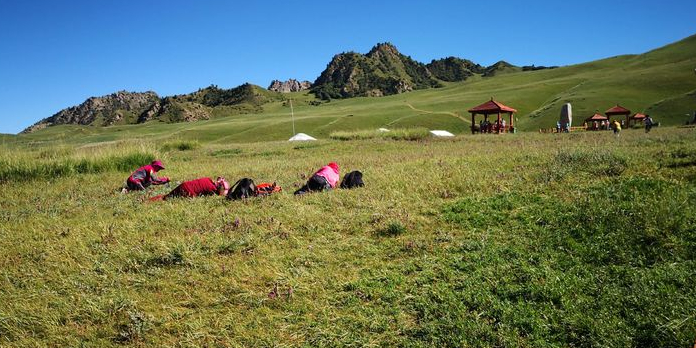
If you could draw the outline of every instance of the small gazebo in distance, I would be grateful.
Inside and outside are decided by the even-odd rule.
[[[476,131],[475,115],[479,114],[484,116],[484,119],[479,130],[482,133],[498,133],[510,131],[514,131],[514,114],[517,110],[494,100],[491,96],[491,100],[468,110],[471,115],[472,126],[471,127],[473,135]],[[497,120],[493,124],[488,121],[488,116],[492,114],[497,116]],[[505,122],[501,117],[502,114],[509,114],[509,122],[506,126]]]
[[[586,130],[599,130],[601,129],[598,123],[604,121],[608,121],[608,118],[598,113],[595,113],[594,115],[585,119],[585,123],[587,123],[588,124]]]
[[[631,111],[617,104],[617,105],[605,111],[605,114],[610,121],[611,117],[611,116],[620,115],[624,115],[626,118],[626,124],[628,124]]]
[[[642,123],[643,123],[647,115],[641,113],[637,113],[630,117],[630,119],[633,124]],[[627,125],[631,125],[630,123]]]

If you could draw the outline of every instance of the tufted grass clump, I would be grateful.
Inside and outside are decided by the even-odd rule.
[[[193,140],[180,140],[176,141],[168,142],[161,146],[162,151],[185,151],[194,150],[200,148],[201,144],[197,141]]]

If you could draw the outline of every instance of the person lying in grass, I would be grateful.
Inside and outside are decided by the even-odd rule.
[[[144,190],[151,185],[157,185],[164,184],[169,182],[169,178],[165,177],[159,178],[154,174],[165,168],[160,160],[154,160],[148,165],[143,166],[134,171],[129,177],[126,182],[126,191],[133,191]]]
[[[189,197],[189,198],[201,196],[217,195],[226,196],[230,188],[230,186],[224,177],[219,177],[214,181],[210,178],[204,177],[184,182],[179,185],[169,193],[165,195],[159,195],[151,198],[150,201],[164,200],[181,197]]]
[[[329,190],[335,188],[339,178],[339,166],[334,162],[330,162],[328,165],[323,167],[313,174],[304,186],[293,193],[296,195],[301,195],[309,192]]]

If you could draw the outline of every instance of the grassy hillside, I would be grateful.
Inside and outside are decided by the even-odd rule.
[[[684,40],[644,54],[620,56],[588,63],[546,70],[508,73],[486,78],[474,76],[462,83],[449,83],[442,88],[415,91],[387,97],[356,98],[318,102],[313,95],[301,92],[284,95],[286,100],[264,99],[267,103],[243,110],[219,107],[213,111],[214,120],[179,124],[164,124],[156,121],[136,126],[90,127],[58,126],[20,137],[19,142],[51,142],[84,143],[134,138],[150,138],[166,140],[171,138],[192,139],[222,143],[284,140],[293,135],[288,99],[293,98],[297,131],[304,132],[325,139],[331,132],[394,127],[425,127],[433,129],[445,129],[455,133],[468,133],[470,122],[466,110],[488,100],[492,97],[517,109],[516,123],[522,131],[534,131],[555,126],[562,104],[569,102],[573,105],[574,125],[581,125],[583,120],[598,111],[603,112],[618,103],[634,112],[650,113],[655,120],[665,125],[681,125],[687,120],[686,114],[696,109],[696,75],[692,72],[696,64],[696,35]]]
[[[67,346],[108,347],[280,346],[531,347],[691,347],[696,329],[696,174],[696,148],[692,129],[658,128],[652,132],[626,131],[617,138],[609,132],[551,135],[530,133],[511,136],[461,136],[445,141],[322,141],[301,144],[284,142],[230,144],[218,128],[233,127],[243,135],[271,126],[273,117],[286,117],[271,109],[265,120],[214,120],[190,129],[182,125],[146,125],[129,134],[190,138],[203,127],[213,134],[203,142],[181,141],[177,143],[133,140],[79,145],[62,144],[3,145],[0,154],[0,346],[24,347]],[[231,202],[215,197],[148,203],[146,197],[174,188],[160,187],[147,193],[119,194],[118,189],[130,171],[122,167],[139,158],[144,162],[155,157],[163,159],[174,183],[203,176],[251,177],[258,181],[277,181],[285,192],[265,199]],[[398,111],[391,112],[382,99],[343,102],[321,118],[299,114],[300,124],[326,130],[326,120],[354,128],[373,101],[385,120],[406,124],[399,111],[417,113],[396,98],[389,100]],[[314,170],[334,159],[344,172],[362,170],[367,187],[294,197],[290,194]],[[66,127],[46,130],[56,137],[83,132],[86,139],[107,140],[120,131]],[[427,114],[446,121],[457,118],[442,114]]]

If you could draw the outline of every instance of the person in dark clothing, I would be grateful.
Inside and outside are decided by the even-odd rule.
[[[653,125],[653,121],[651,117],[648,114],[644,120],[645,129],[645,133],[651,132],[650,131]]]
[[[151,185],[158,185],[168,183],[169,179],[166,177],[159,178],[154,174],[159,171],[165,169],[161,161],[159,160],[154,160],[151,164],[140,167],[130,175],[126,182],[126,187],[128,191],[133,191],[144,190]]]

